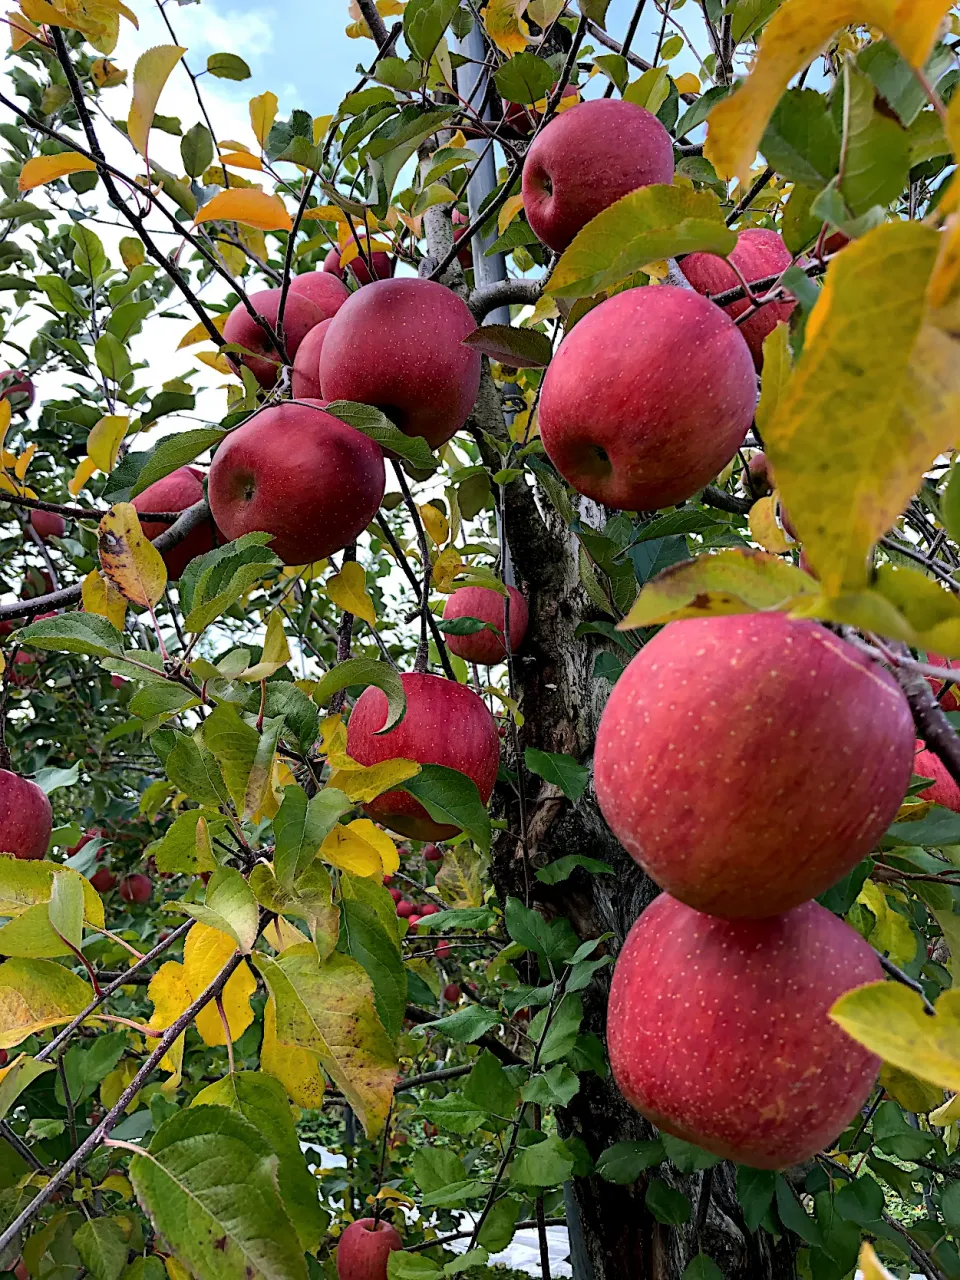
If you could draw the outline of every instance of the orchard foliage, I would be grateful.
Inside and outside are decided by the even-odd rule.
[[[570,884],[584,897],[615,868],[579,848],[544,864],[528,856],[543,811],[573,813],[592,799],[591,750],[571,752],[587,702],[602,701],[658,626],[675,620],[771,610],[821,622],[892,670],[933,753],[871,853],[818,900],[854,927],[896,977],[846,994],[832,1010],[836,1024],[885,1060],[870,1102],[830,1149],[785,1172],[736,1169],[742,1228],[793,1248],[798,1274],[818,1280],[886,1274],[960,1277],[960,1011],[955,954],[960,944],[960,744],[947,660],[960,657],[960,351],[959,18],[945,0],[707,0],[658,5],[663,29],[650,49],[605,28],[608,0],[522,0],[358,0],[349,17],[361,61],[356,89],[317,118],[256,85],[245,138],[214,138],[198,73],[243,82],[250,68],[229,50],[197,66],[175,35],[125,69],[112,62],[120,25],[138,20],[120,0],[24,0],[11,12],[1,128],[0,317],[6,374],[0,400],[2,761],[53,798],[47,858],[0,860],[0,1261],[19,1275],[145,1280],[333,1277],[337,1239],[359,1217],[388,1218],[403,1238],[385,1265],[390,1280],[483,1273],[523,1225],[564,1219],[564,1184],[636,1187],[636,1211],[683,1248],[686,1280],[724,1274],[700,1243],[720,1158],[664,1132],[595,1150],[568,1120],[577,1098],[609,1078],[607,1049],[586,1008],[609,984],[614,937],[555,907]],[[329,264],[353,292],[384,272],[441,282],[479,325],[456,349],[466,384],[483,357],[477,404],[450,440],[409,430],[428,351],[384,318],[369,363],[397,345],[414,407],[338,399],[328,413],[386,450],[388,490],[372,524],[325,559],[301,566],[255,529],[226,542],[212,527],[205,477],[228,435],[290,399],[292,282]],[[561,341],[615,294],[683,287],[686,254],[732,260],[724,287],[703,286],[744,325],[762,314],[760,399],[744,447],[662,510],[601,510],[568,484],[539,435],[540,390]],[[676,173],[610,201],[554,254],[533,234],[520,185],[524,156],[556,115],[600,94],[644,108],[661,123]],[[531,498],[576,565],[577,640],[592,662],[565,740],[543,743],[523,695],[523,652],[550,623],[550,600],[507,603],[516,494]],[[493,712],[501,757],[493,795],[471,763],[463,719],[431,712],[417,732],[450,748],[446,764],[398,756],[371,730],[366,764],[349,750],[350,709],[376,698],[383,730],[416,735],[411,676],[455,682]],[[747,229],[779,232],[789,262],[746,280],[733,251]],[[459,44],[478,21],[493,86],[482,111],[456,87],[474,68]],[[196,353],[193,372],[160,382],[143,354],[166,345]],[[192,119],[162,114],[167,81],[189,74],[197,95]],[[706,42],[698,76],[671,67],[698,35]],[[467,188],[491,148],[497,181],[476,199]],[[506,282],[477,279],[483,256],[507,255]],[[520,863],[523,894],[504,894],[497,867]],[[345,1167],[317,1168],[318,1142],[345,1155]],[[637,1275],[635,1259],[611,1258],[607,1276]],[[496,306],[513,306],[511,324],[483,322]],[[270,315],[249,299],[279,289]],[[248,343],[224,332],[235,311]],[[666,385],[683,402],[685,368]]]

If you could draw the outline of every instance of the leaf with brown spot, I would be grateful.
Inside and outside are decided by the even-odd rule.
[[[118,503],[101,520],[98,532],[98,546],[103,574],[123,596],[133,604],[152,609],[162,596],[167,582],[167,574],[161,555],[144,536],[135,507],[128,503]]]

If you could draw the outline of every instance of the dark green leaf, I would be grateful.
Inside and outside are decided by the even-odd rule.
[[[108,479],[106,498],[117,499],[124,495],[135,497],[153,483],[192,461],[224,437],[225,433],[217,428],[198,428],[162,438],[151,450],[140,453],[128,453]]]
[[[207,63],[207,71],[213,76],[230,80],[240,81],[250,78],[252,73],[247,63],[237,55],[229,53],[216,53],[208,56]]]
[[[489,852],[491,841],[490,818],[475,783],[465,775],[444,766],[425,764],[418,775],[405,781],[400,788],[412,795],[420,802],[435,821],[446,824],[452,824],[463,830],[484,852]]]
[[[537,871],[536,879],[542,883],[550,885],[559,883],[569,878],[575,869],[580,868],[593,875],[604,874],[614,874],[614,869],[608,863],[581,855],[567,855],[560,858]]]
[[[648,1184],[644,1200],[646,1207],[661,1224],[673,1226],[680,1226],[689,1220],[691,1208],[688,1198],[681,1192],[659,1178],[651,1178]]]
[[[520,1151],[514,1159],[510,1168],[509,1178],[512,1183],[521,1186],[543,1188],[556,1186],[564,1182],[573,1171],[574,1159],[566,1144],[557,1136],[551,1136]]]
[[[493,74],[498,92],[505,100],[523,105],[531,105],[546,97],[557,79],[556,71],[547,60],[529,52],[520,52],[507,61]]]
[[[566,797],[574,803],[580,799],[589,781],[589,769],[568,755],[541,751],[535,748],[527,748],[524,754],[525,764],[530,771],[546,781],[559,787]]]
[[[686,1174],[713,1167],[721,1163],[721,1158],[685,1141],[662,1132],[661,1138],[667,1157],[680,1172]]]
[[[459,6],[459,0],[409,0],[403,14],[403,26],[405,40],[412,53],[422,62],[429,62],[454,14]]]
[[[773,1202],[776,1184],[776,1176],[773,1172],[740,1165],[737,1169],[737,1194],[748,1230],[755,1231],[768,1212]]]
[[[790,181],[817,187],[825,186],[837,173],[840,159],[840,138],[825,98],[813,89],[790,89],[782,97],[770,120],[759,147],[770,165]]]
[[[492,359],[509,368],[545,368],[552,358],[552,345],[546,335],[534,329],[514,327],[509,325],[489,324],[476,329],[463,340],[463,344],[478,349]]]
[[[505,913],[505,923],[509,935],[514,941],[552,961],[564,961],[577,950],[578,941],[569,920],[564,917],[559,917],[549,922],[537,911],[524,905],[518,898],[510,897],[507,901]]]
[[[187,174],[195,178],[200,176],[213,160],[214,148],[212,136],[204,124],[197,123],[184,134],[180,144],[181,157]]]
[[[365,434],[383,448],[389,450],[418,469],[434,471],[438,462],[423,437],[411,437],[402,432],[379,410],[373,407],[343,400],[329,403],[325,411]]]
[[[387,698],[387,720],[377,735],[389,732],[401,722],[406,712],[406,699],[400,676],[394,668],[385,662],[369,658],[356,658],[340,662],[322,677],[314,692],[315,701],[322,706],[338,692],[351,686],[374,686],[382,690]]]
[[[121,633],[107,620],[97,615],[77,612],[60,615],[35,622],[20,632],[18,638],[21,643],[29,647],[101,657],[108,656],[120,656],[123,650],[123,639]]]

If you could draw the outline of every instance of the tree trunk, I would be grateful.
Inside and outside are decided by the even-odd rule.
[[[513,660],[514,688],[525,718],[517,746],[570,754],[589,765],[599,719],[610,685],[591,674],[597,653],[615,646],[604,635],[575,636],[579,623],[604,619],[580,582],[578,542],[543,494],[516,480],[503,491],[502,528],[530,606],[530,625],[522,654]],[[794,1241],[746,1231],[736,1196],[734,1167],[726,1162],[709,1171],[685,1176],[666,1164],[655,1172],[686,1193],[692,1205],[691,1221],[680,1229],[661,1225],[645,1207],[646,1175],[629,1187],[613,1184],[595,1176],[574,1179],[573,1188],[594,1280],[677,1280],[700,1249],[711,1257],[728,1280],[788,1280],[796,1274]],[[493,849],[493,878],[501,903],[514,894],[549,916],[567,915],[581,940],[611,933],[607,948],[616,956],[633,922],[658,891],[616,841],[601,817],[592,784],[574,806],[554,786],[538,781],[538,789],[525,797],[526,853],[514,834],[522,830],[519,800],[511,788],[501,787],[499,798],[510,831],[500,834]],[[624,1101],[613,1080],[585,1071],[578,1094],[557,1118],[564,1136],[579,1136],[595,1160],[615,1142],[650,1139],[655,1134],[650,1124]],[[559,885],[545,886],[534,878],[536,870],[561,856],[578,853],[610,863],[616,874],[592,876],[579,870]],[[611,968],[601,969],[584,995],[584,1029],[604,1038]],[[486,373],[474,423],[493,435],[505,432],[496,387]],[[600,524],[599,510],[585,501],[579,514],[584,523]]]

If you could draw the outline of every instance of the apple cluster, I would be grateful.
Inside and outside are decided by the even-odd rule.
[[[615,966],[608,1011],[608,1045],[614,1077],[627,1100],[662,1129],[717,1154],[757,1168],[781,1168],[803,1162],[836,1138],[860,1110],[877,1078],[880,1062],[827,1017],[830,1007],[848,989],[883,977],[876,953],[851,927],[813,899],[843,878],[866,856],[897,814],[914,769],[914,731],[908,703],[890,673],[817,623],[760,613],[678,621],[663,628],[629,664],[604,709],[595,751],[596,792],[603,814],[620,843],[665,892],[636,920]]]

